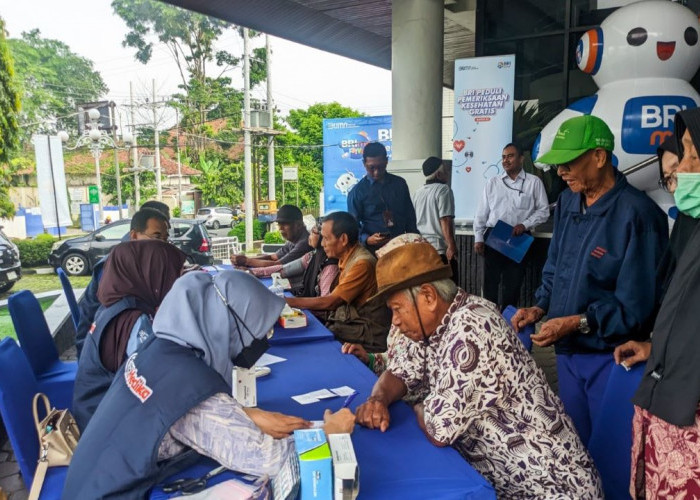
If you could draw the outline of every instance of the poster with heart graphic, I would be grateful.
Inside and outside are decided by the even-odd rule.
[[[513,102],[515,67],[515,55],[503,55],[455,60],[455,104],[453,142],[452,187],[455,197],[456,222],[469,223],[473,221],[479,199],[487,179],[502,172],[500,160],[503,147],[511,141],[513,118]]]

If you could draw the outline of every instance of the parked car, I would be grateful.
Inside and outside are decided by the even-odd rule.
[[[238,211],[227,207],[205,207],[198,210],[196,217],[197,220],[202,220],[207,228],[219,229],[222,226],[232,226],[238,219]]]
[[[19,251],[17,247],[2,231],[2,227],[0,227],[0,293],[4,293],[11,289],[16,282],[21,278],[21,267]]]
[[[96,262],[109,253],[112,248],[123,241],[130,229],[130,219],[121,219],[84,236],[56,242],[48,259],[49,264],[54,268],[62,267],[68,275],[83,275],[91,272]],[[189,219],[170,219],[170,241],[188,255],[188,262],[203,265],[210,265],[214,262],[211,250],[211,239],[202,221]]]

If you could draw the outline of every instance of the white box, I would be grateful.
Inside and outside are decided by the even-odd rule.
[[[328,438],[331,450],[333,466],[334,482],[334,500],[352,500],[356,499],[359,493],[359,470],[350,434],[330,434]]]
[[[234,367],[233,372],[233,397],[244,407],[253,407],[257,406],[256,379],[256,373],[255,369],[247,369],[238,367]]]

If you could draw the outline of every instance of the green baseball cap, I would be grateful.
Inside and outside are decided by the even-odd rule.
[[[605,122],[596,116],[590,115],[583,115],[563,121],[556,134],[550,151],[537,158],[535,162],[551,165],[559,165],[567,163],[577,158],[587,151],[598,148],[602,148],[609,151],[614,150],[614,136]]]

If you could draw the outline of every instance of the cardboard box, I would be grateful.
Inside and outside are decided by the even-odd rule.
[[[324,431],[319,429],[294,430],[294,438],[300,466],[301,488],[301,500],[332,500],[333,496],[332,483],[333,482],[331,452]]]
[[[334,478],[334,500],[355,500],[359,493],[359,470],[350,434],[333,434],[328,436],[330,446],[332,455]]]
[[[284,315],[280,316],[279,320],[279,324],[284,328],[299,328],[306,327],[308,323],[306,316],[303,312],[297,309],[293,309],[294,315]]]
[[[253,407],[257,406],[256,375],[256,369],[247,369],[238,367],[234,367],[233,372],[233,396],[243,407]]]

